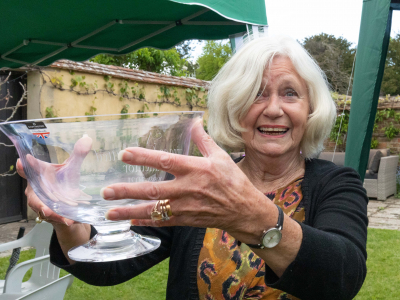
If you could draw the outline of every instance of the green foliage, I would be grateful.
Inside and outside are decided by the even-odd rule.
[[[229,42],[219,41],[221,42],[213,41],[207,41],[203,49],[202,55],[198,58],[197,62],[199,66],[196,72],[196,78],[204,80],[212,80],[225,63],[228,61],[232,54],[231,48]]]
[[[400,120],[400,113],[396,113],[395,109],[381,109],[383,110],[378,110],[375,116],[375,120],[373,129],[375,133],[378,128],[378,124],[390,118],[394,118],[399,124]],[[339,145],[344,145],[345,143],[348,128],[349,116],[349,112],[345,110],[345,114],[343,118],[342,125],[341,133],[339,139],[337,143]],[[383,128],[385,136],[390,140],[400,133],[400,129],[395,127],[391,121],[390,125]],[[330,140],[336,142],[338,134],[339,127],[341,116],[338,116],[335,124],[330,134]],[[371,141],[371,149],[376,149],[379,143],[377,139],[373,138]]]
[[[130,106],[127,104],[125,105],[124,105],[121,111],[121,114],[127,114],[128,112],[128,110]],[[126,115],[123,116],[122,115],[120,119],[125,119],[129,117]]]
[[[129,93],[130,89],[128,85],[128,82],[125,80],[122,81],[122,82],[118,84],[120,88],[120,95],[121,93],[120,99],[122,102],[123,98],[129,98]]]
[[[87,76],[78,76],[78,75],[71,78],[71,82],[70,89],[72,90],[77,86],[84,90],[86,92],[88,92],[91,87],[93,91],[94,90],[96,86],[97,89],[97,83],[91,84],[89,84],[84,81],[86,77]],[[79,92],[78,93],[79,95]]]
[[[140,88],[138,92],[138,96],[139,100],[144,100],[145,98],[145,91],[143,86],[142,88]]]
[[[350,115],[348,111],[345,111],[345,112],[337,117],[336,120],[335,124],[332,129],[330,135],[330,140],[337,142],[338,145],[344,145],[346,139],[348,128],[349,119],[349,115]],[[340,125],[341,121],[342,123],[340,128]],[[340,129],[340,135],[339,132],[339,127]]]
[[[400,129],[394,127],[393,123],[391,122],[389,126],[385,127],[384,130],[386,137],[390,140],[392,140],[396,135],[400,133]]]
[[[398,32],[395,37],[390,39],[387,55],[385,63],[385,67],[382,82],[381,89],[384,94],[400,94],[400,35]]]
[[[89,121],[94,121],[95,119],[94,115],[95,115],[96,110],[97,112],[97,108],[93,106],[91,106],[88,113],[87,111],[85,114],[85,115],[89,116],[91,116],[86,119]]]
[[[371,143],[370,149],[375,149],[377,148],[379,143],[377,139],[376,138],[372,138]]]
[[[46,113],[45,117],[48,118],[56,118],[57,116],[54,111],[53,106],[49,107],[46,107]]]
[[[61,77],[52,77],[51,80],[51,82],[55,87],[62,88],[64,84],[64,82],[63,82]]]
[[[144,113],[146,109],[149,111],[149,108],[147,104],[145,103],[142,108],[142,109],[137,111],[137,113]],[[138,117],[136,118],[147,118],[151,117],[147,114],[140,114],[136,116]]]
[[[200,97],[199,93],[201,92],[205,92],[205,89],[202,87],[197,87],[195,86],[191,88],[187,88],[185,91],[185,98],[187,102],[190,107],[197,106],[205,106],[207,102],[207,94],[204,94],[203,97]]]
[[[317,62],[320,67],[325,73],[329,83],[335,92],[338,92],[346,95],[349,82],[355,53],[355,49],[351,47],[352,43],[342,37],[337,38],[332,35],[322,33],[304,39],[303,46]]]
[[[106,81],[106,83],[104,85],[105,88],[108,92],[113,93],[114,93],[115,89],[114,87],[114,83],[110,82],[111,81]]]
[[[167,100],[172,97],[171,91],[171,87],[165,86],[164,85],[160,87],[160,90],[162,94],[157,97],[160,99],[165,99]],[[176,88],[175,89],[176,91]]]
[[[187,68],[186,72],[186,76],[193,77],[195,77],[195,73],[198,66],[197,62],[193,62],[189,59],[192,58],[191,53],[194,49],[194,43],[197,43],[196,42],[192,40],[193,41],[184,41],[176,45],[175,48],[177,51],[181,59],[185,59],[186,61],[185,67]]]
[[[119,66],[128,68],[160,73],[176,76],[187,76],[188,72],[183,69],[185,65],[187,69],[188,62],[184,57],[183,59],[175,48],[167,50],[160,50],[152,48],[143,48],[136,51],[123,55],[116,56],[107,54],[101,54],[94,57],[90,61],[102,64]]]

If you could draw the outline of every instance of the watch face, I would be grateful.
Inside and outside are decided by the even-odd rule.
[[[282,237],[282,234],[280,230],[276,228],[272,228],[266,232],[263,238],[262,243],[265,247],[270,248],[272,248],[276,246],[280,241]]]

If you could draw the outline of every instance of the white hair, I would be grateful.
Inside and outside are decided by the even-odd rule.
[[[275,55],[284,56],[290,59],[298,74],[305,80],[308,90],[310,105],[310,114],[300,146],[304,158],[316,157],[323,149],[323,142],[329,134],[336,117],[336,107],[331,97],[326,77],[315,61],[301,45],[291,37],[283,36],[275,36],[257,39],[247,44],[226,63],[214,79],[209,90],[208,99],[209,116],[208,123],[208,131],[212,138],[224,148],[237,149],[243,149],[245,145],[241,135],[245,130],[239,123],[247,114],[256,97],[261,85],[264,71],[270,64]]]

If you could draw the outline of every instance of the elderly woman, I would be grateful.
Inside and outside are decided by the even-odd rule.
[[[102,189],[102,197],[109,201],[126,198],[156,200],[169,199],[172,216],[169,220],[150,220],[155,203],[133,207],[111,209],[106,216],[111,220],[131,219],[137,233],[158,236],[162,241],[160,248],[149,254],[137,258],[105,263],[83,263],[71,261],[66,254],[70,248],[88,241],[97,232],[87,224],[78,224],[60,217],[43,205],[28,186],[27,191],[30,206],[37,212],[42,212],[55,229],[50,248],[52,262],[88,283],[101,286],[118,284],[130,279],[165,259],[171,258],[166,299],[352,299],[360,289],[366,274],[367,196],[358,175],[353,169],[336,166],[332,163],[313,158],[322,150],[324,140],[330,131],[336,112],[324,75],[315,62],[297,42],[288,37],[260,38],[251,42],[230,59],[213,81],[209,94],[209,137],[198,122],[192,130],[192,137],[204,157],[190,157],[139,148],[127,148],[119,154],[120,159],[127,164],[149,166],[164,170],[176,176],[171,182],[115,184]],[[233,161],[212,139],[224,147],[245,149],[245,156]],[[23,175],[22,166],[18,164],[19,173]]]

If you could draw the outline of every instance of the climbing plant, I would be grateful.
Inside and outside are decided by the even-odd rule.
[[[93,106],[90,106],[89,112],[85,112],[85,115],[89,116],[91,116],[86,119],[89,121],[94,121],[95,119],[94,115],[95,115],[96,110],[97,112],[97,108]]]
[[[400,113],[396,113],[394,109],[389,108],[387,109],[378,110],[376,114],[375,119],[373,130],[374,133],[382,133],[390,140],[391,140],[400,133],[400,128],[398,128],[391,122],[384,127],[378,125],[383,123],[389,119],[394,119],[395,123],[400,124]],[[337,145],[344,146],[346,142],[348,128],[349,118],[349,111],[343,111],[345,112],[338,116],[330,134],[330,140],[336,142],[337,139]],[[374,149],[378,147],[379,141],[374,137],[371,142],[371,149]],[[340,122],[342,122],[341,128],[339,133]]]
[[[45,78],[47,78],[53,87],[63,91],[68,90],[79,95],[93,95],[99,92],[107,93],[114,96],[118,96],[120,101],[127,100],[137,100],[148,104],[157,104],[160,106],[163,104],[171,104],[178,107],[185,105],[192,109],[195,107],[206,109],[207,107],[207,90],[203,87],[193,86],[184,90],[184,99],[186,100],[186,104],[182,104],[177,87],[173,86],[161,85],[156,100],[151,100],[147,99],[144,85],[128,80],[123,80],[117,84],[110,75],[104,75],[103,80],[102,89],[97,82],[90,83],[86,82],[86,76],[82,75],[77,75],[72,71],[69,72],[73,76],[70,80],[71,82],[69,89],[64,87],[64,83],[62,77],[56,76],[51,77],[42,70],[38,70],[42,75],[44,84],[47,82]]]
[[[127,104],[126,105],[125,104],[121,110],[121,114],[128,114],[128,110],[130,106]],[[120,119],[125,119],[129,117],[126,115],[122,115]]]

